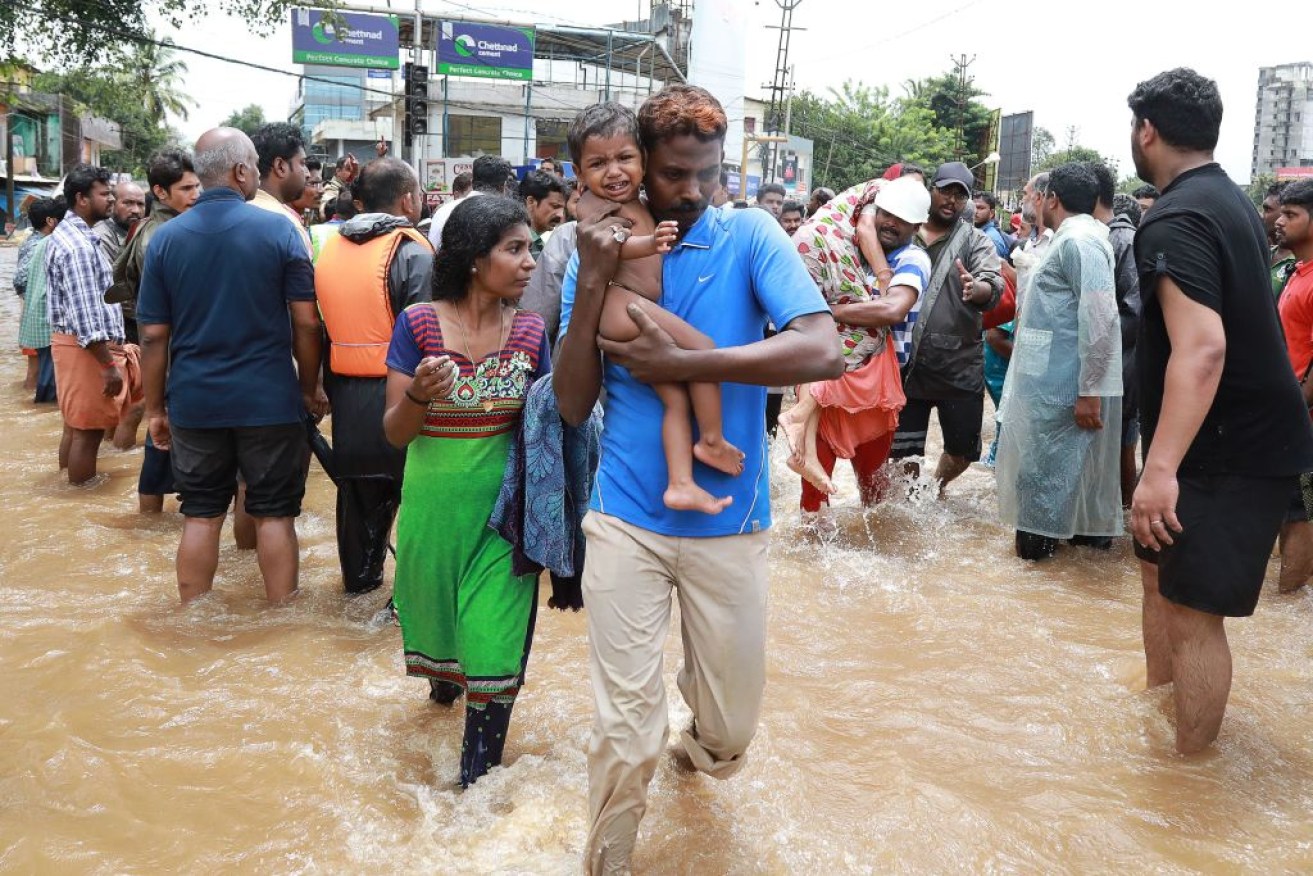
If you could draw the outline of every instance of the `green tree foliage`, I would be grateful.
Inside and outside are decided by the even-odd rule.
[[[1131,175],[1121,179],[1117,188],[1118,193],[1130,194],[1147,183],[1137,176]]]
[[[119,123],[124,149],[102,153],[102,160],[110,169],[142,175],[149,155],[166,145],[178,143],[179,135],[167,125],[167,115],[172,114],[185,119],[192,101],[181,92],[181,78],[187,69],[186,63],[178,60],[166,41],[140,43],[132,46],[126,55],[95,66],[76,65],[66,71],[40,74],[34,84],[37,91],[64,95],[84,106],[91,114]]]
[[[1054,136],[1048,129],[1041,127],[1035,127],[1032,133],[1031,156],[1030,166],[1033,173],[1048,161],[1055,152],[1056,144]]]
[[[278,24],[288,20],[289,10],[295,6],[334,8],[338,4],[333,0],[171,0],[6,0],[0,3],[0,55],[6,54],[73,64],[103,61],[110,55],[128,48],[122,41],[150,34],[148,19],[165,22],[171,29],[178,29],[186,22],[203,22],[215,15],[228,15],[245,21],[254,33],[267,34]]]
[[[813,178],[816,185],[825,185],[839,190],[880,176],[892,163],[911,161],[930,168],[952,158],[954,131],[936,127],[932,110],[911,100],[890,98],[887,89],[849,82],[839,89],[831,89],[827,96],[805,91],[794,97],[791,133],[814,140]]]
[[[102,153],[102,162],[107,168],[142,176],[148,156],[170,142],[171,132],[145,110],[143,102],[125,88],[121,77],[101,70],[84,69],[61,73],[45,73],[37,77],[35,84],[38,91],[64,95],[85,107],[90,113],[118,123],[124,148],[120,151],[106,151]]]
[[[1276,181],[1274,174],[1260,174],[1253,177],[1247,189],[1247,193],[1254,204],[1261,209],[1267,191]]]
[[[227,118],[220,122],[220,126],[237,128],[250,136],[260,127],[266,123],[263,110],[259,105],[251,104],[240,110],[234,110]]]
[[[955,72],[950,72],[918,81],[912,80],[904,83],[908,105],[927,108],[932,114],[935,126],[953,133],[955,156],[970,166],[983,161],[990,151],[990,132],[993,115],[991,109],[978,99],[988,94],[977,88],[969,77],[964,83]],[[960,127],[962,140],[956,139]]]
[[[1047,171],[1072,161],[1100,161],[1115,169],[1116,163],[1104,157],[1094,149],[1077,144],[1062,149],[1052,153],[1041,163],[1033,166],[1033,173]]]
[[[186,121],[190,109],[196,102],[182,91],[182,80],[188,69],[187,64],[178,58],[169,39],[158,41],[153,33],[147,33],[148,40],[135,45],[127,59],[125,75],[130,81],[135,92],[141,96],[147,113],[162,120],[170,113]]]

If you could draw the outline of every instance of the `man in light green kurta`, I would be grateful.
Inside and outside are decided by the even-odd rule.
[[[1097,180],[1090,166],[1075,161],[1052,171],[1045,196],[1044,213],[1049,225],[1057,229],[1048,250],[1036,268],[1019,319],[1019,329],[1003,395],[1000,418],[1004,426],[998,452],[997,471],[1001,520],[1017,530],[1017,553],[1025,560],[1051,556],[1061,538],[1105,548],[1123,529],[1119,487],[1119,454],[1122,386],[1120,330],[1115,293],[1112,252],[1106,227],[1091,216],[1097,196]]]

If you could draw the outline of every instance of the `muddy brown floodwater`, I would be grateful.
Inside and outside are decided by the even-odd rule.
[[[1018,562],[996,517],[992,474],[976,465],[940,501],[924,497],[861,512],[850,475],[841,477],[837,537],[819,547],[799,537],[796,487],[776,446],[768,691],[761,729],[741,774],[723,784],[661,764],[634,864],[640,872],[664,874],[1175,872],[1313,872],[1313,596],[1278,597],[1271,574],[1255,619],[1230,624],[1237,679],[1219,743],[1211,753],[1189,760],[1175,756],[1162,692],[1145,692],[1139,637],[1139,581],[1125,538],[1108,554],[1068,548],[1042,566]],[[102,453],[104,482],[90,489],[68,489],[55,469],[60,415],[21,392],[11,248],[0,248],[0,473],[6,518],[0,533],[0,869],[26,873],[575,873],[586,833],[585,747],[590,719],[584,617],[543,610],[503,767],[463,794],[454,790],[462,714],[430,704],[425,683],[403,677],[398,628],[374,620],[388,593],[346,598],[336,572],[331,485],[316,465],[301,520],[303,597],[283,610],[266,607],[254,556],[224,545],[215,595],[185,609],[178,606],[172,564],[181,522],[173,512],[151,519],[134,512],[141,451]],[[689,718],[673,682],[679,639],[671,635],[666,672],[676,729]]]

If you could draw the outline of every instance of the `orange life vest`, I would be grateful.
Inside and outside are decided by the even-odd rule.
[[[315,267],[315,286],[319,309],[330,339],[330,366],[334,374],[357,377],[387,377],[386,355],[395,322],[388,293],[388,273],[397,249],[406,238],[417,241],[432,251],[428,239],[413,228],[403,226],[359,244],[335,234],[324,244]]]

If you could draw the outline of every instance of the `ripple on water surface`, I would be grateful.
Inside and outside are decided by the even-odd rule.
[[[1029,566],[1011,557],[1011,536],[996,523],[992,474],[974,466],[938,501],[924,482],[907,498],[863,512],[850,474],[840,473],[834,534],[817,544],[796,525],[797,489],[776,446],[768,688],[760,729],[743,770],[727,783],[684,773],[665,757],[658,768],[635,864],[649,873],[1309,872],[1313,859],[1313,738],[1306,731],[1313,681],[1309,627],[1313,596],[1265,593],[1256,618],[1230,625],[1237,679],[1221,739],[1212,753],[1192,760],[1174,756],[1165,692],[1145,690],[1139,639],[1139,582],[1124,539],[1110,553],[1064,548],[1052,562]],[[316,466],[300,522],[303,594],[286,608],[267,608],[254,555],[234,549],[226,529],[215,594],[183,609],[176,604],[172,565],[180,526],[175,513],[143,518],[133,510],[140,451],[103,453],[98,484],[70,489],[53,469],[59,414],[32,406],[17,387],[23,364],[12,354],[0,366],[0,484],[8,513],[0,534],[0,659],[9,671],[0,675],[0,869],[24,872],[300,872],[575,873],[586,834],[586,749],[592,710],[583,615],[543,611],[504,766],[464,793],[455,789],[462,714],[428,702],[424,683],[403,677],[398,629],[381,616],[387,592],[346,598],[334,573],[332,489]],[[673,681],[681,646],[676,634],[666,641],[671,728],[682,729],[692,718]],[[14,296],[0,296],[0,337],[13,350]],[[0,247],[0,288],[7,287],[13,252]]]

